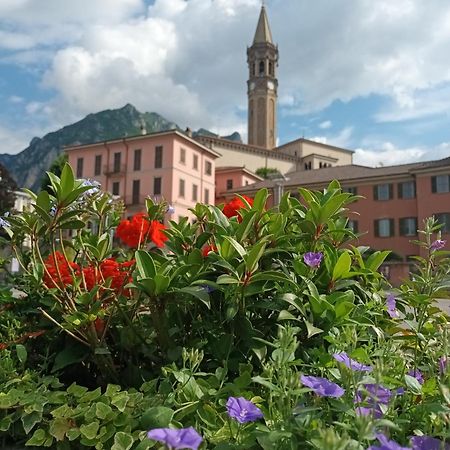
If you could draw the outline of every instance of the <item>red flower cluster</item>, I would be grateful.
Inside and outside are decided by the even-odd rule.
[[[111,258],[101,262],[98,268],[90,266],[81,269],[79,265],[68,261],[60,251],[53,254],[49,255],[44,262],[46,269],[44,276],[44,283],[48,288],[61,287],[74,284],[74,278],[78,278],[82,275],[86,284],[86,289],[90,291],[97,285],[102,285],[107,279],[111,279],[111,283],[110,287],[119,293],[123,293],[123,286],[130,282],[131,278],[129,272],[136,261],[133,260],[121,263]]]
[[[150,239],[157,247],[163,247],[168,238],[163,232],[166,228],[163,224],[155,220],[149,221],[147,216],[143,213],[138,213],[131,218],[131,220],[122,220],[118,226],[116,232],[116,236],[124,242],[127,246],[136,248],[141,243],[148,239]]]
[[[213,245],[207,245],[202,248],[202,255],[203,257],[207,257],[210,252],[217,252],[218,250],[216,246],[217,245],[211,244]]]
[[[241,198],[237,197],[236,197],[226,204],[225,205],[223,209],[223,213],[226,217],[230,218],[236,216],[238,217],[238,221],[241,222],[242,218],[239,212],[239,210],[245,206],[245,205]],[[248,202],[251,207],[253,204],[253,199],[245,195],[241,196]]]
[[[44,283],[48,288],[63,287],[70,284],[73,284],[73,275],[78,276],[80,273],[80,268],[78,264],[71,262],[69,262],[61,252],[57,251],[56,253],[50,254],[44,262],[45,264],[46,270],[44,274]]]

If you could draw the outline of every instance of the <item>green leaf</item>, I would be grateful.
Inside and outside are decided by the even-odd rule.
[[[134,442],[134,440],[131,434],[119,431],[115,434],[114,439],[114,443],[112,447],[111,446],[111,450],[129,450],[132,446]]]
[[[61,190],[60,193],[62,201],[66,199],[73,190],[74,188],[74,177],[72,169],[70,165],[66,163],[63,168],[61,173],[60,182],[60,186]]]
[[[335,281],[341,278],[347,274],[349,273],[351,265],[351,258],[348,252],[349,251],[344,251],[340,256],[333,270],[333,272],[332,279]]]
[[[263,255],[265,250],[266,244],[265,242],[259,242],[252,247],[249,253],[245,256],[246,270],[251,273],[252,273],[257,269],[259,261]]]
[[[42,429],[37,429],[33,434],[33,436],[27,441],[25,445],[28,446],[34,446],[41,447],[44,443],[45,442],[47,437],[45,431]]]
[[[307,330],[307,337],[310,338],[315,335],[318,334],[322,333],[324,330],[321,329],[316,327],[308,321],[306,319],[304,320]]]
[[[168,427],[171,422],[173,418],[174,412],[172,409],[162,406],[155,406],[157,407],[152,407],[146,410],[142,416],[140,422],[143,429],[162,428]]]
[[[224,240],[228,242],[237,252],[242,258],[246,255],[246,251],[245,250],[236,240],[231,237],[227,236],[224,236]]]
[[[97,402],[96,405],[96,417],[98,417],[100,419],[106,419],[108,415],[112,412],[112,408],[108,405],[102,402]]]
[[[416,395],[420,395],[422,392],[422,387],[418,380],[415,378],[409,375],[405,375],[404,378],[409,391]]]
[[[154,278],[155,288],[155,295],[159,295],[165,292],[166,292],[171,280],[170,277],[157,273]]]
[[[143,250],[137,250],[135,253],[136,265],[139,273],[142,278],[154,278],[156,274],[156,269],[155,264],[152,258],[149,253]]]
[[[204,287],[198,286],[188,286],[178,290],[178,292],[182,292],[188,294],[197,298],[200,300],[210,309],[211,305],[210,302],[210,298],[208,293]]]
[[[87,424],[82,424],[80,427],[80,431],[83,436],[91,440],[95,438],[99,429],[99,423],[98,421],[94,421],[90,423],[86,425]]]
[[[70,420],[61,418],[56,418],[50,422],[49,431],[50,434],[55,437],[57,441],[63,441],[65,437],[67,432],[71,429],[72,426]]]
[[[129,399],[128,393],[126,392],[120,392],[112,398],[111,402],[118,410],[122,412],[124,411]]]
[[[253,204],[253,208],[261,212],[263,212],[266,205],[267,198],[268,196],[268,192],[267,188],[264,188],[259,190],[256,194],[254,198]]]
[[[42,420],[42,412],[41,412],[34,411],[29,414],[23,414],[21,418],[21,419],[25,433],[28,434],[32,430],[34,426]]]
[[[88,352],[85,346],[76,344],[72,344],[71,346],[66,347],[60,352],[56,355],[54,364],[51,372],[55,372],[75,363],[82,361],[86,356]]]
[[[293,314],[286,310],[283,310],[279,313],[277,321],[286,320],[292,320],[299,321],[299,319],[293,315]]]
[[[20,344],[17,344],[16,347],[16,353],[20,363],[24,364],[26,362],[27,358],[27,351],[24,345]]]

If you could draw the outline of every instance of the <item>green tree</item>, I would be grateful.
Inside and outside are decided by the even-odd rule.
[[[278,169],[274,168],[264,167],[262,167],[257,169],[255,173],[259,176],[265,179],[267,179],[282,178],[282,174],[280,173]]]
[[[17,184],[11,176],[8,171],[4,166],[0,164],[0,215],[2,215],[7,211],[8,211],[14,206],[15,198],[14,191],[17,190]]]
[[[53,161],[48,170],[50,172],[58,176],[60,176],[63,168],[68,159],[66,153],[62,153]],[[41,184],[40,186],[41,190],[45,190],[50,193],[52,190],[49,178],[46,172],[41,180]]]

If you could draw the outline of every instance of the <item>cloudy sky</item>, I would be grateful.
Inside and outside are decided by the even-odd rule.
[[[30,139],[80,119],[89,113],[133,103],[140,111],[155,111],[185,127],[204,127],[223,135],[237,129],[246,139],[246,46],[251,44],[261,5],[261,0],[9,0],[0,1],[0,152],[15,153],[26,147]],[[301,136],[356,150],[355,162],[372,165],[397,163],[450,156],[450,1],[444,0],[265,0],[273,36],[280,49],[278,132],[280,144]]]

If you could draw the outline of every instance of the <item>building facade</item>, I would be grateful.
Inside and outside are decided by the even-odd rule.
[[[207,203],[214,203],[215,195],[215,161],[220,155],[216,152],[207,148],[179,131],[168,131],[90,144],[75,146],[66,148],[69,163],[73,169],[77,178],[89,178],[100,182],[103,189],[123,199],[128,215],[144,210],[145,199],[148,195],[156,200],[165,200],[173,206],[175,211],[168,219],[177,220],[183,216],[191,217],[190,209],[198,202]]]

